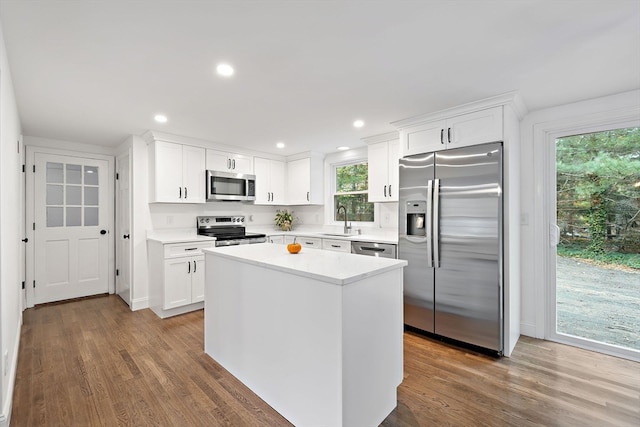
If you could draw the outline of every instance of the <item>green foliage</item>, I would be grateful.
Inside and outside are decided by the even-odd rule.
[[[295,220],[293,216],[293,211],[289,212],[288,210],[285,209],[281,210],[277,210],[275,218],[275,225],[279,228],[284,231],[289,231],[293,229],[294,222]]]
[[[354,164],[336,167],[336,192],[341,193],[359,191],[364,191],[368,190],[368,163],[357,163],[359,164]]]
[[[355,222],[374,222],[374,204],[368,201],[368,163],[358,163],[336,167],[336,194],[334,195],[335,221],[344,221],[344,215],[341,211],[339,216],[337,210],[338,206],[346,206],[348,220]]]
[[[583,259],[593,261],[597,264],[605,264],[629,267],[635,269],[640,270],[640,254],[636,253],[632,254],[615,252],[607,252],[596,254],[589,250],[579,246],[573,245],[557,247],[557,252],[559,256]]]
[[[556,139],[557,209],[558,223],[562,230],[562,243],[568,243],[586,238],[590,241],[587,248],[593,253],[601,255],[608,251],[617,252],[636,253],[640,251],[640,128],[626,128],[560,138]]]

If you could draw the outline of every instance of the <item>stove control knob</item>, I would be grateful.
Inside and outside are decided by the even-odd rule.
[[[206,218],[204,221],[207,223],[209,223],[209,218]]]
[[[240,221],[243,222],[244,222],[244,217],[240,218]]]

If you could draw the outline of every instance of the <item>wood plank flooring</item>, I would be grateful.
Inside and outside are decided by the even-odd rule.
[[[203,352],[203,311],[162,320],[149,310],[133,312],[116,296],[106,296],[25,310],[10,426],[287,426],[288,422]],[[386,427],[431,426],[640,426],[640,364],[559,344],[522,337],[512,357],[498,359],[453,347],[412,333],[404,333],[405,377],[398,391],[398,406],[381,425]]]

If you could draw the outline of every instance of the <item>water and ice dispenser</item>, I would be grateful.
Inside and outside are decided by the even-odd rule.
[[[406,201],[406,213],[407,235],[410,236],[426,236],[426,201],[422,200],[423,201]]]

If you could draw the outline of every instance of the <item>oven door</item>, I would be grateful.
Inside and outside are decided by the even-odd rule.
[[[251,201],[255,200],[255,175],[240,174],[216,171],[207,171],[207,201]]]

